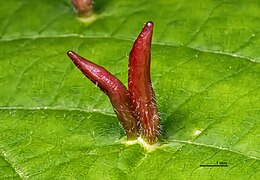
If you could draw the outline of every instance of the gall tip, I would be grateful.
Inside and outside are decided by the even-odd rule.
[[[71,51],[68,51],[67,54],[70,58],[70,59],[74,61],[74,60],[78,58],[78,56],[75,52]]]
[[[152,21],[148,21],[143,28],[141,32],[141,34],[148,34],[152,32],[153,31],[153,27],[154,25]]]
[[[76,53],[74,53],[74,52],[70,50],[70,51],[67,52],[67,55],[70,56]]]
[[[147,27],[153,27],[153,22],[152,21],[148,21],[146,24]]]

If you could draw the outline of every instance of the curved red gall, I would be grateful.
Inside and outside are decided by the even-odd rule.
[[[155,98],[155,94],[151,82],[150,72],[151,54],[151,45],[153,29],[153,22],[147,22],[135,42],[130,53],[129,59],[128,78],[128,89],[133,106],[137,115],[137,119],[139,124],[142,137],[151,144],[155,142],[160,134],[160,130],[158,110]]]
[[[132,104],[127,90],[123,83],[108,71],[102,67],[95,64],[91,62],[71,51],[68,51],[67,54],[71,59],[76,66],[81,70],[84,75],[88,78],[102,90],[109,98],[116,114],[122,125],[127,135],[127,138],[130,140],[136,139],[138,135],[138,131],[136,118],[134,113],[132,109]]]

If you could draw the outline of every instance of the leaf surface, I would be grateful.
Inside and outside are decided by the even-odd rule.
[[[258,1],[245,2],[241,1],[205,1],[201,2],[156,0],[146,1],[131,1],[121,0],[95,1],[96,15],[84,22],[76,17],[69,0],[24,0],[18,1],[0,1],[0,73],[0,179],[7,179],[124,179],[240,179],[255,179],[260,176],[259,150],[260,118],[260,82],[259,19],[260,5]],[[125,84],[127,83],[127,73],[128,55],[134,40],[145,22],[153,20],[155,26],[153,39],[151,74],[161,118],[162,128],[161,143],[150,151],[138,144],[128,145],[124,142],[125,135],[106,96],[77,70],[66,55],[67,50],[72,50],[107,69],[114,74]],[[199,165],[213,165],[227,161],[228,167],[202,167]]]

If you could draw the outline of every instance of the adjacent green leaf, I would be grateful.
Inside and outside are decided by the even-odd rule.
[[[230,1],[226,2],[216,1],[142,1],[111,0],[107,1],[95,0],[95,17],[85,22],[77,18],[69,0],[40,0],[36,1],[28,0],[18,1],[11,0],[0,2],[1,9],[0,14],[0,125],[0,179],[210,179],[257,179],[260,175],[260,137],[260,92],[259,35],[258,31],[260,24],[259,16],[260,8],[259,2]],[[156,94],[162,122],[162,139],[155,149],[148,150],[138,144],[129,145],[124,142],[124,133],[106,96],[77,70],[66,55],[67,50],[73,50],[90,60],[105,67],[126,84],[127,74],[128,54],[135,38],[147,20],[154,21],[155,26],[152,50],[152,79]],[[218,163],[227,161],[228,167],[200,167],[200,165],[212,165]]]

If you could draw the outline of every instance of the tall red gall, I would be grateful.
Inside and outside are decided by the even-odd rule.
[[[67,53],[74,63],[83,73],[88,78],[95,84],[105,93],[107,94],[114,108],[115,112],[123,127],[127,135],[128,139],[132,140],[137,138],[140,133],[144,140],[150,144],[156,142],[160,133],[158,110],[156,103],[155,96],[151,82],[150,72],[151,50],[151,44],[153,29],[153,22],[147,22],[135,42],[130,53],[128,73],[128,91],[121,81],[114,76],[102,67],[91,62],[71,51]]]
[[[93,63],[87,60],[73,52],[70,51],[66,53],[72,60],[75,65],[81,70],[84,75],[88,78],[95,84],[109,97],[115,112],[123,127],[126,133],[129,140],[136,139],[138,135],[138,131],[136,118],[134,113],[132,109],[132,104],[127,90],[123,83],[104,68]]]
[[[151,82],[150,72],[151,54],[151,45],[153,29],[153,22],[147,22],[135,42],[130,53],[129,59],[128,80],[128,89],[133,106],[137,115],[137,119],[139,124],[142,137],[151,144],[155,142],[159,136],[160,130],[158,110],[156,102],[155,95]]]

